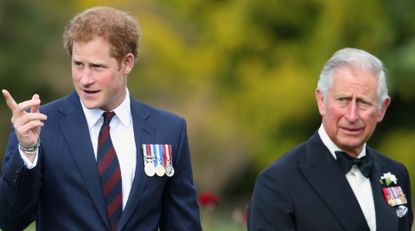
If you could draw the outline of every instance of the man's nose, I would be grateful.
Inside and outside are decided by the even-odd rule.
[[[348,105],[348,106],[345,117],[348,118],[346,119],[352,122],[355,121],[359,118],[359,110],[357,104],[357,102],[353,101]]]
[[[92,74],[91,70],[88,68],[84,68],[81,73],[80,82],[83,85],[88,85],[92,83],[93,83],[94,80]]]

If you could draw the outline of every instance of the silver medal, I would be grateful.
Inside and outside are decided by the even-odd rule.
[[[172,165],[172,149],[170,144],[165,144],[164,146],[166,153],[166,164],[165,171],[166,169],[166,174],[168,177],[172,177],[174,174],[174,169]]]
[[[147,144],[143,144],[142,146],[144,163],[144,171],[147,176],[151,177],[155,175],[155,169],[154,162],[155,160],[154,155],[151,150],[151,145]],[[149,152],[148,154],[147,149],[148,147]]]
[[[166,174],[168,177],[172,177],[174,174],[174,169],[173,167],[169,162],[166,166]]]
[[[147,176],[151,177],[155,175],[156,171],[156,170],[153,163],[151,161],[151,164],[145,164],[144,170]]]
[[[401,218],[407,214],[408,210],[409,209],[405,206],[401,205],[399,205],[396,210],[397,217]]]

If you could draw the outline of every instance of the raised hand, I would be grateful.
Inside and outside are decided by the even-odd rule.
[[[34,146],[38,142],[40,134],[41,127],[45,124],[42,122],[48,119],[46,115],[39,112],[40,104],[41,102],[38,94],[34,94],[31,99],[17,104],[14,99],[8,91],[3,89],[2,92],[8,106],[12,113],[11,121],[14,127],[17,138],[21,145],[28,147]]]

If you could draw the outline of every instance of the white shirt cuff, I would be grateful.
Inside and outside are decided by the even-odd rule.
[[[23,160],[25,165],[28,168],[26,169],[31,169],[35,167],[36,167],[38,159],[38,151],[36,151],[36,152],[32,154],[35,155],[35,158],[33,162],[30,161],[23,152],[24,151],[19,150],[20,155]]]

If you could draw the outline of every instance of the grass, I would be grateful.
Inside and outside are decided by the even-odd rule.
[[[241,210],[234,210],[227,206],[225,207],[221,206],[216,208],[201,208],[201,220],[204,231],[246,231],[247,229],[244,221],[241,221]]]

